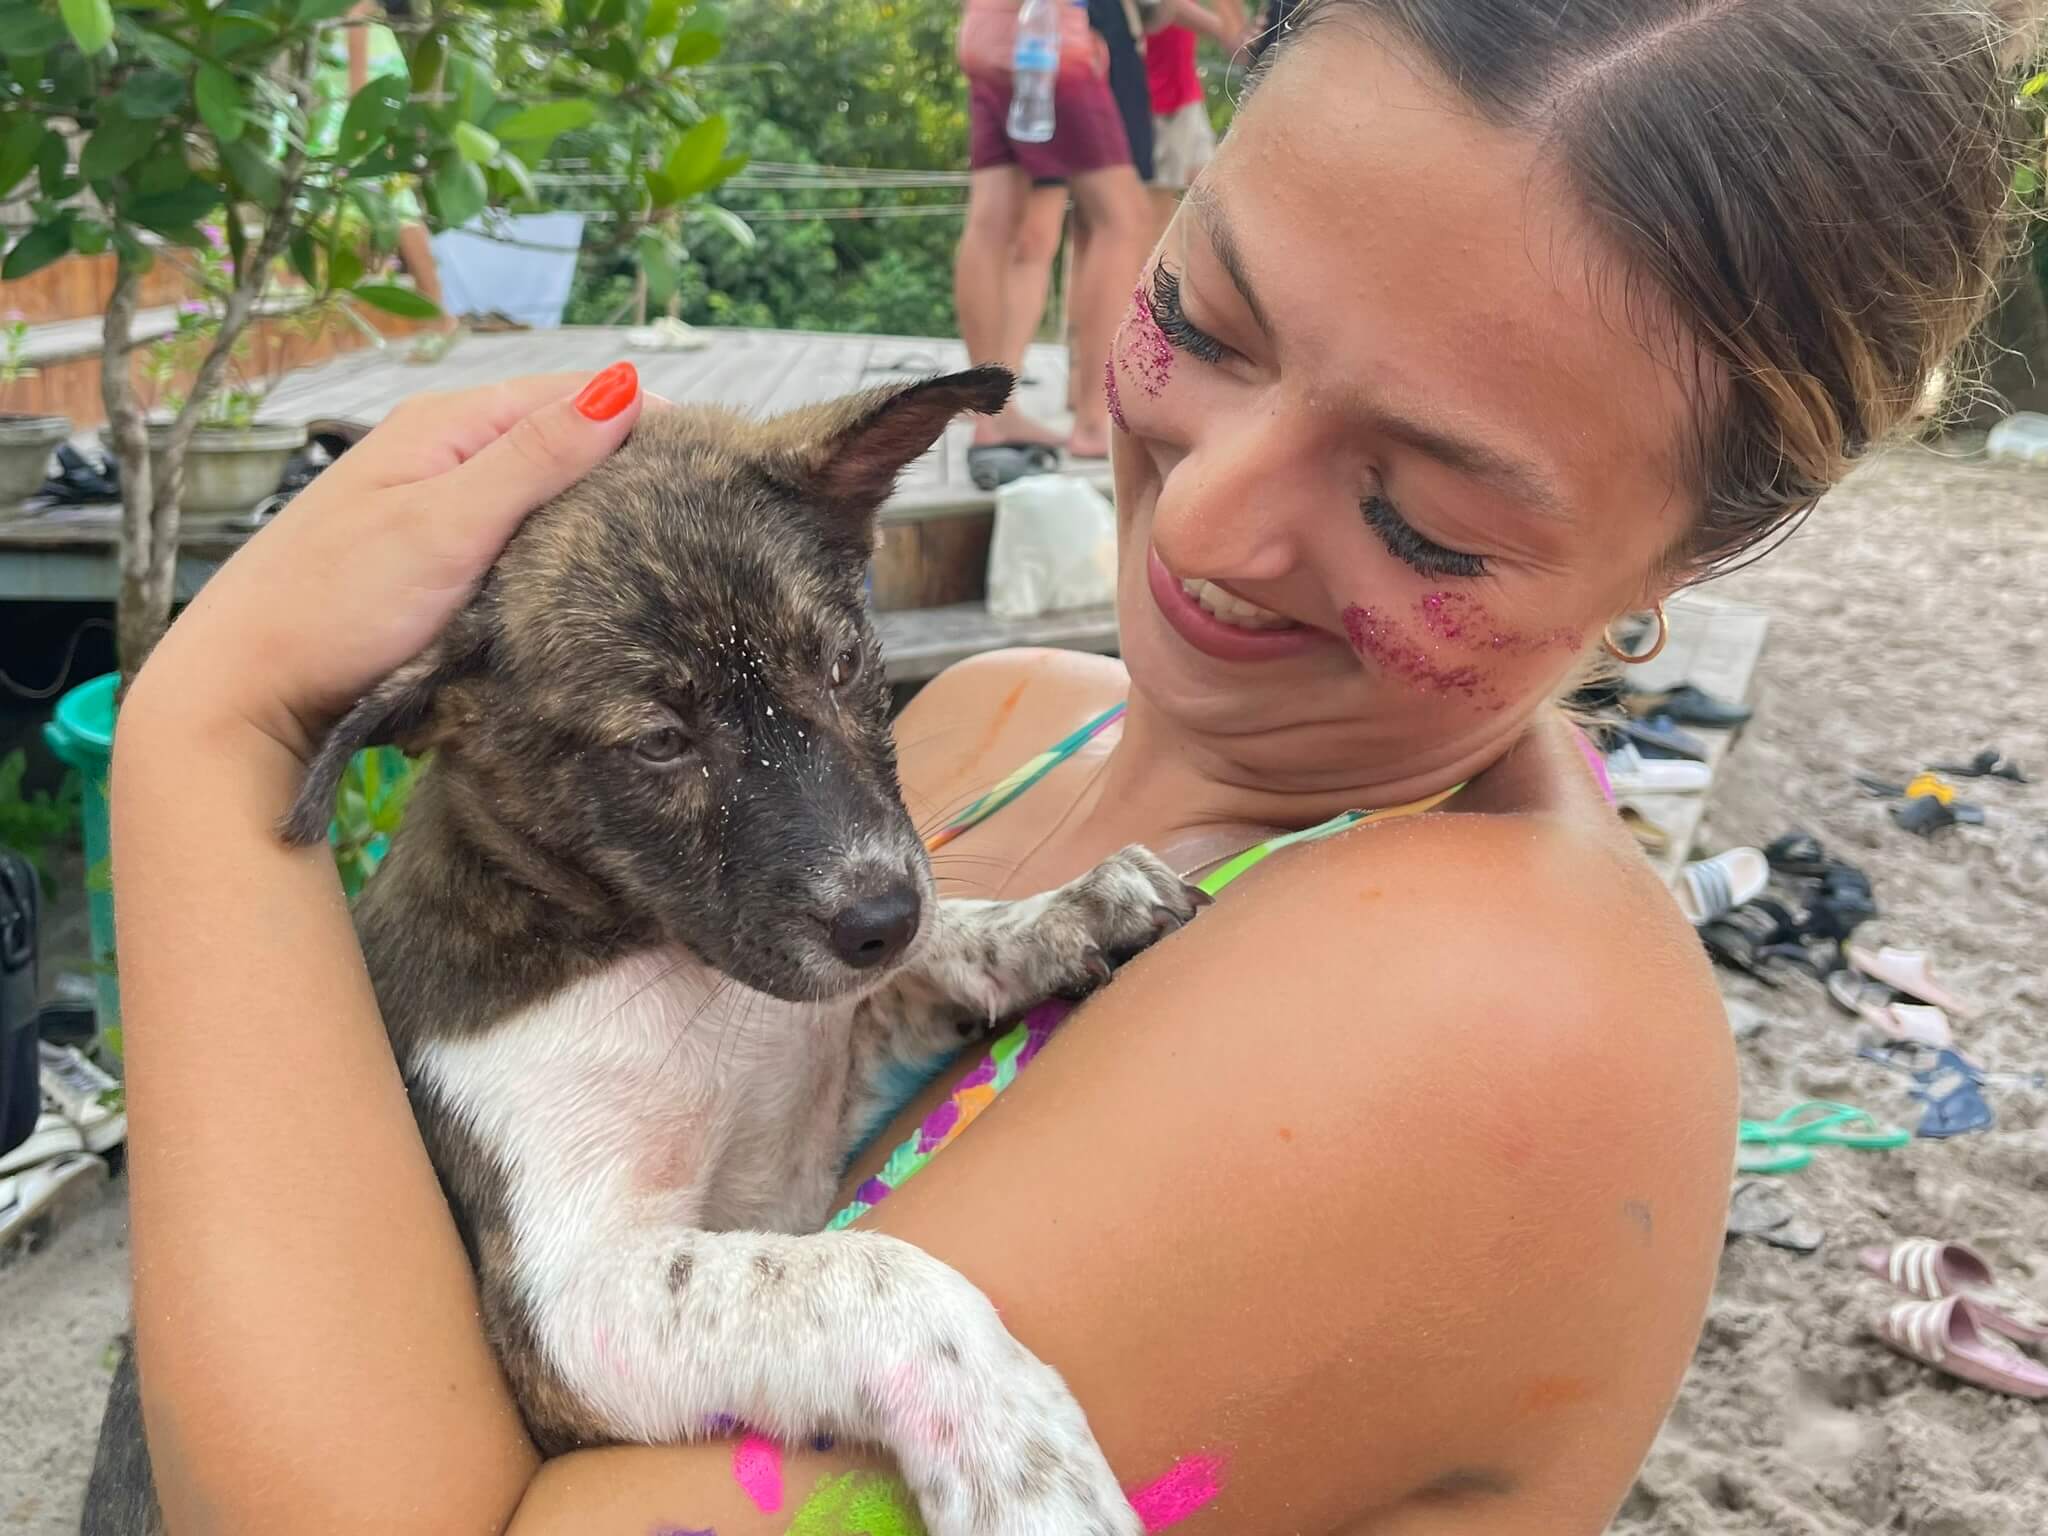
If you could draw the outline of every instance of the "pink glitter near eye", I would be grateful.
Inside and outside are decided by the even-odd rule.
[[[1142,282],[1133,291],[1131,309],[1119,334],[1118,351],[1120,360],[1150,397],[1156,397],[1170,381],[1175,351],[1154,317],[1148,293]]]
[[[1346,633],[1354,650],[1420,692],[1460,696],[1493,709],[1505,703],[1492,694],[1482,670],[1469,664],[1445,668],[1424,650],[1410,642],[1386,616],[1371,608],[1353,605],[1345,609],[1343,617]]]
[[[1439,590],[1423,595],[1418,602],[1424,629],[1437,638],[1458,642],[1471,650],[1483,649],[1510,656],[1527,656],[1554,649],[1577,649],[1581,640],[1576,631],[1562,627],[1534,637],[1496,629],[1486,608],[1469,594]]]

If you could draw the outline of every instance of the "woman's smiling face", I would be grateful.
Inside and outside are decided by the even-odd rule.
[[[1229,736],[1310,724],[1343,730],[1349,753],[1386,743],[1389,762],[1463,761],[1505,745],[1615,615],[1658,595],[1663,556],[1684,533],[1696,502],[1682,472],[1698,421],[1673,324],[1640,284],[1632,289],[1538,145],[1487,126],[1435,76],[1355,27],[1331,25],[1293,45],[1242,109],[1221,154],[1188,199],[1138,286],[1104,380],[1116,422],[1123,651],[1137,688],[1187,728]]]

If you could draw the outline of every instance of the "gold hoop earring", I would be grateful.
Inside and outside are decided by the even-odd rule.
[[[1657,630],[1655,641],[1647,651],[1631,654],[1618,647],[1609,633],[1603,631],[1602,646],[1609,655],[1619,662],[1629,665],[1645,663],[1657,657],[1665,647],[1669,638],[1669,628],[1668,619],[1663,605],[1659,603],[1654,608]]]

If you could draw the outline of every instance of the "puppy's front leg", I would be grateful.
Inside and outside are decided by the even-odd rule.
[[[986,1298],[962,1276],[920,1250],[880,1234],[854,1231],[798,1235],[641,1230],[582,1257],[551,1301],[528,1285],[545,1363],[592,1423],[560,1426],[574,1433],[662,1444],[690,1439],[723,1414],[786,1442],[824,1434],[881,1445],[894,1456],[934,1536],[1133,1536],[1141,1527],[1059,1375],[1012,1340]]]

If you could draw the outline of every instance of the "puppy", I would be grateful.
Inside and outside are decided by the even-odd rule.
[[[389,740],[433,754],[386,861],[357,904],[358,933],[421,1129],[477,1271],[488,1328],[537,1444],[550,1453],[603,1442],[682,1442],[729,1418],[786,1441],[822,1433],[882,1445],[896,1458],[934,1536],[1127,1536],[1140,1526],[1060,1377],[1016,1343],[974,1285],[921,1251],[872,1231],[822,1232],[844,1162],[906,1071],[925,1072],[987,1026],[1048,996],[1087,991],[1122,957],[1189,919],[1202,897],[1146,851],[1130,848],[1064,888],[1017,902],[940,901],[896,780],[886,683],[861,588],[879,509],[902,467],[927,449],[958,411],[999,409],[1012,381],[987,368],[857,395],[760,424],[715,409],[651,409],[608,463],[527,520],[473,599],[427,651],[386,679],[341,720],[319,749],[285,832],[299,844],[322,839],[344,764],[359,747]],[[91,1503],[123,1532],[148,1510],[131,1366],[123,1365],[104,1430]]]

